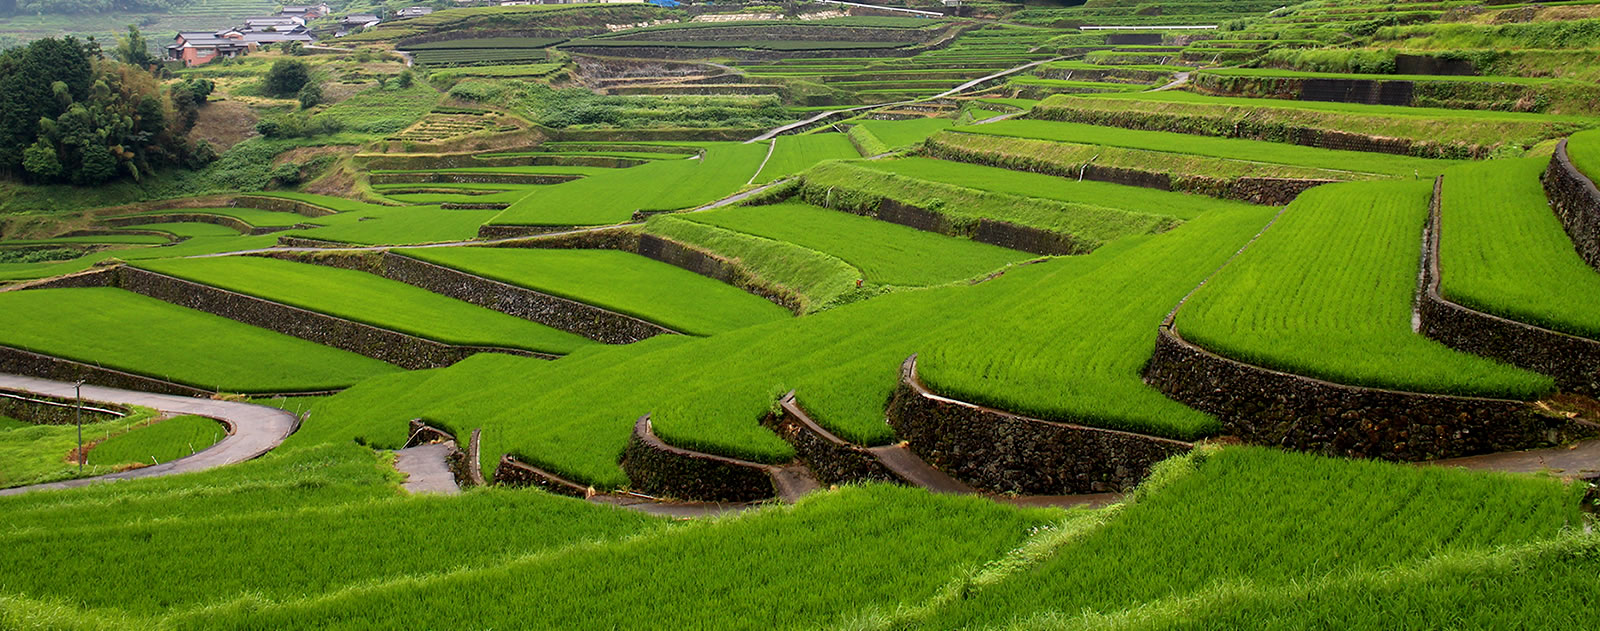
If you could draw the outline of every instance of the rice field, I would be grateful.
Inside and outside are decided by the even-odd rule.
[[[441,248],[401,250],[407,256],[642,318],[685,333],[703,335],[722,332],[785,317],[789,314],[778,306],[739,289],[679,268],[624,251],[590,250],[490,248]]]
[[[1178,315],[1177,328],[1186,338],[1214,352],[1245,362],[1345,384],[1419,392],[1519,399],[1533,399],[1553,390],[1551,379],[1480,357],[1462,353],[1411,332],[1411,299],[1417,281],[1421,231],[1432,192],[1430,182],[1373,182],[1325,185],[1302,194],[1267,233],[1245,253],[1194,294]]]
[[[772,140],[773,145],[771,155],[755,176],[754,183],[766,183],[807,169],[825,160],[856,158],[861,156],[844,133],[823,133],[818,134],[779,136]]]
[[[90,458],[80,474],[74,453],[78,445],[77,425],[42,425],[6,418],[0,425],[0,488],[5,488],[106,474],[116,471],[112,467],[102,466],[101,461]],[[132,408],[129,416],[98,422],[89,417],[83,427],[83,437],[87,446],[119,436],[149,421],[156,416],[155,411],[144,408]]]
[[[1462,166],[1447,170],[1442,191],[1440,255],[1441,288],[1446,298],[1481,311],[1575,335],[1600,339],[1600,275],[1579,257],[1561,223],[1548,206],[1540,178],[1548,161],[1541,158],[1493,161]]]
[[[168,233],[180,238],[231,236],[236,236],[240,234],[237,230],[221,225],[197,222],[178,222],[170,223],[141,224],[123,227],[127,230],[148,230]]]
[[[661,160],[611,173],[592,175],[583,179],[539,189],[496,216],[488,223],[504,225],[539,225],[562,226],[602,225],[628,221],[636,210],[673,210],[689,208],[714,201],[737,191],[748,183],[756,173],[767,150],[765,144],[711,143],[702,158],[690,160]]]
[[[227,433],[226,428],[215,421],[204,417],[185,415],[135,427],[129,431],[98,443],[88,453],[87,464],[105,467],[130,464],[153,465],[182,458],[204,450],[222,439]]]
[[[357,271],[258,257],[222,257],[216,258],[147,261],[136,264],[140,268],[308,310],[450,344],[512,348],[564,355],[591,342],[571,333],[467,303],[400,282]]]

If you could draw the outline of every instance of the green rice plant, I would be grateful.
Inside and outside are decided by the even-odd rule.
[[[728,207],[686,215],[688,220],[810,248],[844,260],[861,271],[865,280],[884,285],[929,286],[976,277],[1032,257],[1025,253],[803,204],[786,203],[774,205]]]
[[[864,128],[891,149],[904,148],[921,142],[930,136],[953,125],[953,119],[931,118],[893,121],[889,120],[860,120],[855,125]]]
[[[370,205],[367,210],[350,211],[317,219],[325,227],[290,231],[278,234],[353,244],[414,244],[466,240],[476,237],[479,226],[497,216],[501,212],[494,210],[443,210],[435,205],[392,207]]]
[[[863,277],[861,270],[836,256],[783,241],[721,228],[692,220],[684,214],[653,215],[645,224],[643,231],[705,250],[735,262],[741,268],[753,276],[752,283],[783,297],[799,313],[810,313],[830,307],[856,292],[855,282]]]
[[[91,457],[80,474],[74,453],[78,445],[78,429],[76,425],[39,425],[11,419],[0,425],[0,489],[105,474],[116,471],[110,466],[124,462],[105,463]],[[134,407],[128,416],[97,422],[88,417],[83,427],[83,440],[91,449],[97,443],[125,433],[151,420],[156,414],[155,410]]]
[[[202,214],[236,218],[253,226],[264,227],[286,226],[302,223],[314,223],[317,219],[293,213],[272,211],[241,207],[231,208],[202,208],[170,210],[155,210],[127,215],[114,215],[113,218],[146,215],[162,215],[178,213],[185,214]]]
[[[707,337],[659,336],[623,347],[590,347],[554,362],[482,353],[447,368],[375,378],[317,404],[312,416],[325,421],[307,426],[290,441],[358,441],[393,447],[406,441],[406,428],[394,419],[422,417],[463,437],[473,428],[482,428],[482,462],[491,467],[500,454],[511,453],[525,461],[605,489],[628,483],[617,463],[638,416],[650,413],[657,433],[672,444],[764,462],[785,462],[795,457],[791,447],[759,424],[777,396],[793,388],[804,406],[829,430],[854,442],[878,445],[898,440],[883,419],[884,404],[897,385],[899,363],[916,352],[922,377],[944,394],[1049,418],[1182,438],[1197,438],[1217,431],[1215,419],[1171,400],[1145,385],[1139,372],[1154,347],[1154,330],[1172,306],[1270,220],[1274,208],[1249,206],[1207,214],[1159,236],[1123,240],[1085,256],[1059,257],[1035,265],[1017,266],[984,283],[891,293],[800,318],[790,318]]]
[[[1086,251],[1119,237],[1163,231],[1178,223],[1174,217],[1132,212],[1090,204],[1054,202],[1004,193],[994,193],[888,173],[855,163],[825,163],[805,173],[800,192],[803,200],[827,207],[850,209],[874,206],[877,199],[891,199],[947,216],[956,232],[967,233],[983,219],[998,220],[1070,235]]]
[[[1465,554],[1495,554],[1496,548],[1549,540],[1578,525],[1577,499],[1583,490],[1553,479],[1338,459],[1259,448],[1229,448],[1171,461],[1159,482],[1135,494],[1137,499],[1098,526],[1077,533],[1042,560],[973,590],[903,627],[939,629],[978,628],[1104,628],[1115,619],[1125,628],[1235,628],[1229,621],[1244,619],[1245,628],[1300,628],[1295,619],[1315,627],[1332,620],[1359,620],[1352,628],[1393,628],[1416,615],[1411,606],[1421,600],[1454,620],[1453,596],[1472,601],[1481,598],[1476,581],[1387,591],[1379,611],[1397,609],[1398,619],[1374,615],[1372,594],[1361,590],[1332,601],[1352,608],[1321,609],[1325,601],[1302,598],[1302,586],[1403,572],[1410,564]],[[1287,623],[1279,626],[1222,608],[1234,594],[1259,591],[1285,597],[1247,603],[1246,612],[1261,611]],[[1520,621],[1515,604],[1526,596],[1504,592],[1503,615],[1478,613],[1487,620]],[[1594,565],[1591,543],[1575,560]]]
[[[182,458],[207,448],[221,440],[227,433],[225,428],[212,419],[199,416],[186,415],[134,427],[129,431],[96,444],[88,453],[87,462],[100,466],[115,466],[133,463],[153,465]]]
[[[1600,130],[1592,130],[1573,134],[1569,139],[1566,147],[1568,156],[1576,168],[1592,181],[1600,181]]]
[[[1600,339],[1600,276],[1578,256],[1558,218],[1550,211],[1540,179],[1548,160],[1533,159],[1497,160],[1448,169],[1443,185],[1440,249],[1441,289],[1447,298],[1477,310],[1571,334]]]
[[[121,229],[134,230],[150,230],[168,233],[178,237],[188,238],[195,237],[238,236],[239,232],[231,228],[217,224],[192,222],[143,224],[127,226]]]
[[[0,241],[0,245],[9,246],[23,246],[61,244],[91,244],[95,243],[135,245],[152,245],[169,243],[172,239],[161,235],[152,235],[130,234],[125,235],[113,234],[111,235],[91,235],[37,239],[24,239]]]
[[[1457,162],[1378,153],[1330,150],[1289,144],[1230,138],[1219,138],[1167,132],[1135,130],[1067,122],[1021,119],[1010,119],[988,124],[960,128],[961,133],[985,134],[1188,154],[1237,160],[1245,160],[1312,168],[1351,171],[1412,179],[1437,175]]]
[[[294,628],[490,627],[512,619],[529,628],[624,628],[645,621],[666,628],[740,629],[821,628],[843,623],[859,611],[921,600],[976,566],[1018,545],[1030,532],[1060,515],[1056,510],[1023,510],[975,497],[933,495],[920,490],[880,485],[839,489],[809,497],[792,507],[774,507],[732,518],[700,521],[611,542],[542,550],[507,559],[495,567],[472,567],[365,586],[285,603],[262,603],[249,599],[168,619],[174,629],[226,626],[239,629]],[[527,607],[524,599],[531,589],[542,595],[540,607]],[[434,598],[439,593],[454,594],[450,599]]]
[[[453,39],[411,44],[402,44],[396,49],[411,51],[457,49],[543,49],[564,40],[557,38],[513,37],[483,37],[481,38]]]
[[[691,160],[664,160],[538,189],[492,219],[490,223],[516,225],[598,225],[625,222],[638,210],[674,210],[695,207],[732,194],[751,180],[768,148],[758,143],[715,143],[709,144],[703,157]]]
[[[31,426],[32,425],[6,416],[0,416],[0,431],[22,428]]]
[[[187,256],[270,247],[276,243],[277,235],[218,237],[197,237],[172,245],[157,247],[145,247],[98,251],[73,259],[57,262],[0,264],[0,280],[15,280],[41,278],[85,270],[98,262],[110,259],[131,260]]]
[[[346,387],[366,377],[400,370],[393,366],[373,359],[116,289],[85,288],[77,289],[46,289],[0,293],[0,344],[217,391],[236,392],[284,392],[325,390]]]
[[[137,262],[138,267],[191,281],[450,344],[505,347],[559,354],[569,353],[590,341],[571,333],[467,303],[406,284],[362,272],[273,259],[253,257],[218,257]]]
[[[1301,195],[1262,238],[1197,292],[1178,314],[1177,327],[1188,339],[1212,351],[1253,364],[1344,384],[1420,392],[1518,399],[1534,399],[1553,390],[1551,379],[1484,358],[1455,351],[1411,331],[1412,297],[1417,281],[1421,229],[1432,193],[1428,182],[1368,182],[1319,186]]]
[[[218,621],[211,609],[289,602],[363,585],[491,567],[577,544],[670,530],[662,519],[549,494],[505,489],[483,489],[456,498],[397,493],[393,467],[363,447],[347,443],[322,445],[270,454],[259,460],[164,480],[145,480],[64,492],[3,498],[8,518],[0,533],[0,542],[28,554],[8,554],[0,563],[8,577],[6,593],[53,599],[83,610],[113,609],[126,614],[155,617],[191,613]],[[405,553],[377,553],[376,545],[404,549]],[[212,559],[211,563],[193,564],[195,558]],[[308,558],[307,545],[317,550]]]
[[[400,250],[407,256],[639,317],[686,333],[703,335],[721,332],[781,318],[788,314],[780,307],[739,289],[680,268],[626,252],[607,250],[525,249],[503,248],[439,248]]]
[[[779,136],[772,139],[773,146],[771,154],[754,178],[753,183],[766,183],[807,169],[825,160],[861,157],[844,133],[820,133],[815,134]]]
[[[774,39],[770,40],[744,40],[740,39],[714,40],[628,40],[608,38],[572,39],[562,44],[562,49],[573,48],[630,48],[634,47],[704,49],[720,49],[729,48],[782,51],[873,49],[891,49],[911,46],[914,42],[896,41],[835,41]]]
[[[519,78],[534,77],[542,77],[552,74],[565,66],[561,63],[537,63],[533,64],[516,64],[468,67],[436,70],[428,74],[431,80],[451,80],[470,77],[515,77]]]
[[[1164,215],[1187,220],[1209,211],[1237,208],[1245,204],[1201,195],[1172,192],[1088,180],[1082,181],[1041,174],[959,162],[918,157],[858,162],[859,166],[916,179],[993,192],[1080,204],[1088,204],[1153,215]]]

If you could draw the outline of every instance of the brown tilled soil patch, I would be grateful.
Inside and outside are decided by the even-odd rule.
[[[194,128],[191,132],[191,138],[198,140],[203,139],[210,143],[219,153],[245,139],[255,135],[254,127],[259,118],[246,104],[235,100],[211,102],[201,108]]]

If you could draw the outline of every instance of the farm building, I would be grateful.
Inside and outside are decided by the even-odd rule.
[[[331,13],[331,8],[325,3],[315,5],[284,6],[279,12],[279,16],[299,18],[303,20],[310,20],[325,16]]]
[[[183,60],[188,67],[203,65],[221,57],[233,57],[259,49],[262,45],[294,41],[305,43],[315,42],[314,38],[302,24],[295,24],[294,28],[255,30],[248,26],[214,32],[181,32],[176,35],[173,44],[167,46],[168,59]]]

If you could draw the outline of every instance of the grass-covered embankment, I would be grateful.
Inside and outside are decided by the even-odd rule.
[[[4,488],[105,474],[115,471],[109,466],[129,461],[105,463],[90,457],[81,475],[73,455],[78,445],[77,425],[38,425],[8,418],[0,418],[0,488]],[[89,445],[129,431],[157,416],[154,410],[135,407],[127,417],[96,422],[90,418],[83,428],[83,439]]]
[[[1187,339],[1224,356],[1271,368],[1346,384],[1420,392],[1522,399],[1539,397],[1554,388],[1549,378],[1449,348],[1412,332],[1412,300],[1417,281],[1421,230],[1431,198],[1431,182],[1372,182],[1322,186],[1302,194],[1264,236],[1196,293],[1178,314],[1177,327]]]
[[[259,257],[218,257],[198,259],[172,259],[136,263],[140,268],[276,302],[450,344],[505,347],[557,354],[566,354],[590,342],[583,337],[364,272]]]
[[[1500,160],[1462,166],[1447,171],[1443,185],[1440,248],[1441,288],[1444,296],[1462,305],[1492,314],[1571,334],[1600,340],[1600,276],[1578,256],[1560,222],[1549,207],[1539,178],[1549,160],[1532,158],[1517,160]]]
[[[758,184],[772,181],[805,170],[825,160],[861,157],[844,133],[820,133],[816,134],[778,136],[770,141],[773,145],[771,154],[753,181]]]
[[[30,290],[0,293],[0,344],[216,391],[235,392],[282,392],[315,391],[347,387],[364,378],[400,370],[390,364],[117,289],[87,288]]]
[[[125,433],[111,437],[97,444],[89,452],[87,458],[88,464],[107,467],[137,463],[153,465],[182,458],[207,448],[219,441],[227,434],[227,430],[214,420],[200,416],[186,415],[132,427]]]

